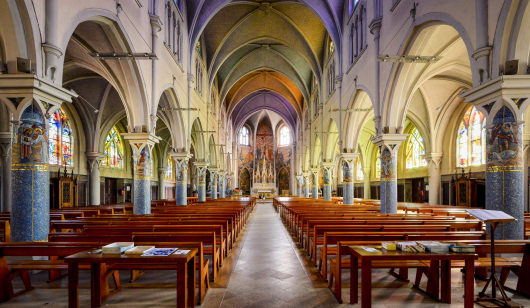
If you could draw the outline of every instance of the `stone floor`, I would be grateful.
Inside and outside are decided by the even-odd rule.
[[[295,245],[274,210],[271,203],[259,203],[243,235],[238,241],[234,250],[221,269],[220,275],[209,291],[201,307],[349,307],[352,305],[339,304],[327,288],[327,284],[320,276],[314,267],[309,264],[304,251]],[[164,271],[154,271],[148,273],[132,284],[127,282],[128,276],[127,272],[120,273],[123,289],[103,303],[105,307],[175,307],[175,274]],[[380,270],[373,273],[373,294],[372,301],[374,307],[463,307],[462,276],[458,270],[452,271],[452,305],[442,304],[411,288],[411,284],[397,281],[384,270]],[[67,278],[47,284],[45,272],[31,276],[35,289],[0,305],[0,307],[67,307]],[[80,299],[81,307],[89,307],[89,273],[81,273],[80,278]],[[530,299],[525,298],[507,293],[517,302],[530,308]],[[343,299],[347,300],[349,291],[346,285],[343,291]],[[477,294],[484,283],[478,281],[475,290]],[[513,287],[516,280],[512,277],[507,284]],[[414,270],[410,274],[412,279]]]

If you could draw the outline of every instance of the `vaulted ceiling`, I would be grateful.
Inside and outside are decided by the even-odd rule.
[[[220,99],[236,127],[256,110],[256,106],[261,105],[264,109],[275,110],[288,122],[294,124],[301,116],[304,106],[309,99],[315,77],[320,81],[328,37],[332,39],[338,48],[342,12],[343,0],[271,0],[267,1],[229,0],[207,1],[188,1],[188,11],[190,31],[190,43],[194,46],[196,41],[200,39],[208,75],[209,86],[217,84]],[[254,104],[248,108],[239,104]],[[259,98],[269,98],[270,103]]]

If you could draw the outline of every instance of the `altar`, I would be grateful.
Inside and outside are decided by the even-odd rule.
[[[274,183],[257,183],[253,185],[252,194],[260,199],[270,198],[274,197],[276,192],[276,188]]]
[[[271,198],[275,196],[276,190],[275,175],[274,168],[272,162],[267,161],[263,159],[257,163],[257,167],[254,173],[254,183],[252,189],[252,195],[256,196],[260,199]]]

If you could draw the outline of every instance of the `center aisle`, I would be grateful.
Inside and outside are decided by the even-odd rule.
[[[202,307],[309,307],[338,304],[327,288],[315,288],[304,267],[297,255],[296,248],[274,208],[272,202],[258,203],[245,232],[240,253],[228,284],[227,288],[214,288],[209,291]]]

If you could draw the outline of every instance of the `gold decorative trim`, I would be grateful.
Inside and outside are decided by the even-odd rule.
[[[524,166],[516,165],[512,166],[493,166],[487,167],[486,172],[490,173],[505,172],[523,172],[524,170]]]

